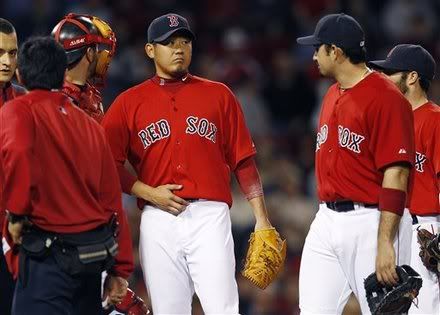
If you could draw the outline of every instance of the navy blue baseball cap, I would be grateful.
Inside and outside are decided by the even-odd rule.
[[[430,81],[434,78],[436,69],[436,62],[430,53],[420,45],[406,44],[401,44],[394,47],[388,54],[386,59],[368,62],[372,67],[384,70],[389,70],[398,72],[403,71],[416,71],[419,75],[421,77]]]
[[[177,14],[170,13],[161,16],[153,20],[150,24],[148,28],[148,43],[162,43],[168,39],[172,35],[177,32],[178,32],[194,41],[195,37],[191,30],[187,19]]]
[[[310,45],[315,46],[325,44],[333,44],[341,48],[350,49],[361,48],[365,46],[365,34],[360,24],[352,17],[343,13],[338,14],[330,14],[325,16],[319,20],[316,26],[314,34],[309,36],[297,38],[297,43],[301,45]]]

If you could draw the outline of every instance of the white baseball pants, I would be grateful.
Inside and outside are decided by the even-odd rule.
[[[426,268],[419,257],[420,247],[417,240],[417,228],[419,227],[427,230],[433,233],[439,233],[440,216],[417,216],[418,222],[420,223],[413,225],[412,251],[411,254],[411,266],[421,275],[423,282],[421,289],[418,296],[418,307],[412,306],[409,311],[409,314],[440,315],[440,300],[439,279],[437,275]]]
[[[231,223],[229,209],[227,203],[201,200],[190,203],[182,213],[176,216],[152,206],[145,206],[141,217],[140,236],[140,258],[146,284],[151,301],[154,315],[175,314],[191,314],[191,305],[194,292],[197,294],[205,314],[238,314],[238,290],[235,278],[235,268],[234,245],[231,230]]]
[[[370,314],[363,283],[365,278],[375,270],[375,263],[377,248],[377,240],[380,211],[374,208],[366,208],[359,205],[355,210],[346,212],[337,212],[328,208],[325,204],[321,204],[306,239],[302,255],[300,270],[299,285],[301,315],[310,314],[316,315],[321,314],[341,314],[352,291],[355,294],[361,306],[362,314]],[[401,221],[394,245],[396,252],[397,264],[409,264],[411,247],[411,228],[412,222],[409,213],[406,209]]]

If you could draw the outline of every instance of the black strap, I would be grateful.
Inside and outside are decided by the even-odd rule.
[[[412,218],[412,224],[415,225],[413,224],[418,224],[419,222],[417,216],[412,214],[411,216]]]
[[[327,207],[335,211],[340,212],[345,212],[355,210],[355,202],[354,202],[350,200],[339,200],[341,201],[326,202]],[[377,208],[379,204],[374,204],[358,203],[361,205],[365,207],[366,208]]]

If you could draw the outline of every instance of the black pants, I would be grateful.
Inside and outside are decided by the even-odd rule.
[[[0,247],[0,315],[11,315],[11,310],[15,284],[11,275],[8,270],[3,252]]]
[[[14,296],[12,314],[15,315],[27,315],[31,314],[38,315],[95,315],[99,315],[103,314],[101,303],[101,273],[73,276],[70,275],[61,270],[51,254],[43,259],[38,259],[30,257],[26,257],[26,262],[20,266],[25,268],[26,273],[25,282],[20,276],[17,282]]]

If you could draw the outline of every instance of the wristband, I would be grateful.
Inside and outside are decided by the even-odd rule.
[[[403,214],[406,202],[406,192],[397,189],[387,188],[382,188],[379,195],[379,211],[387,211],[392,212],[400,216],[404,215]]]

